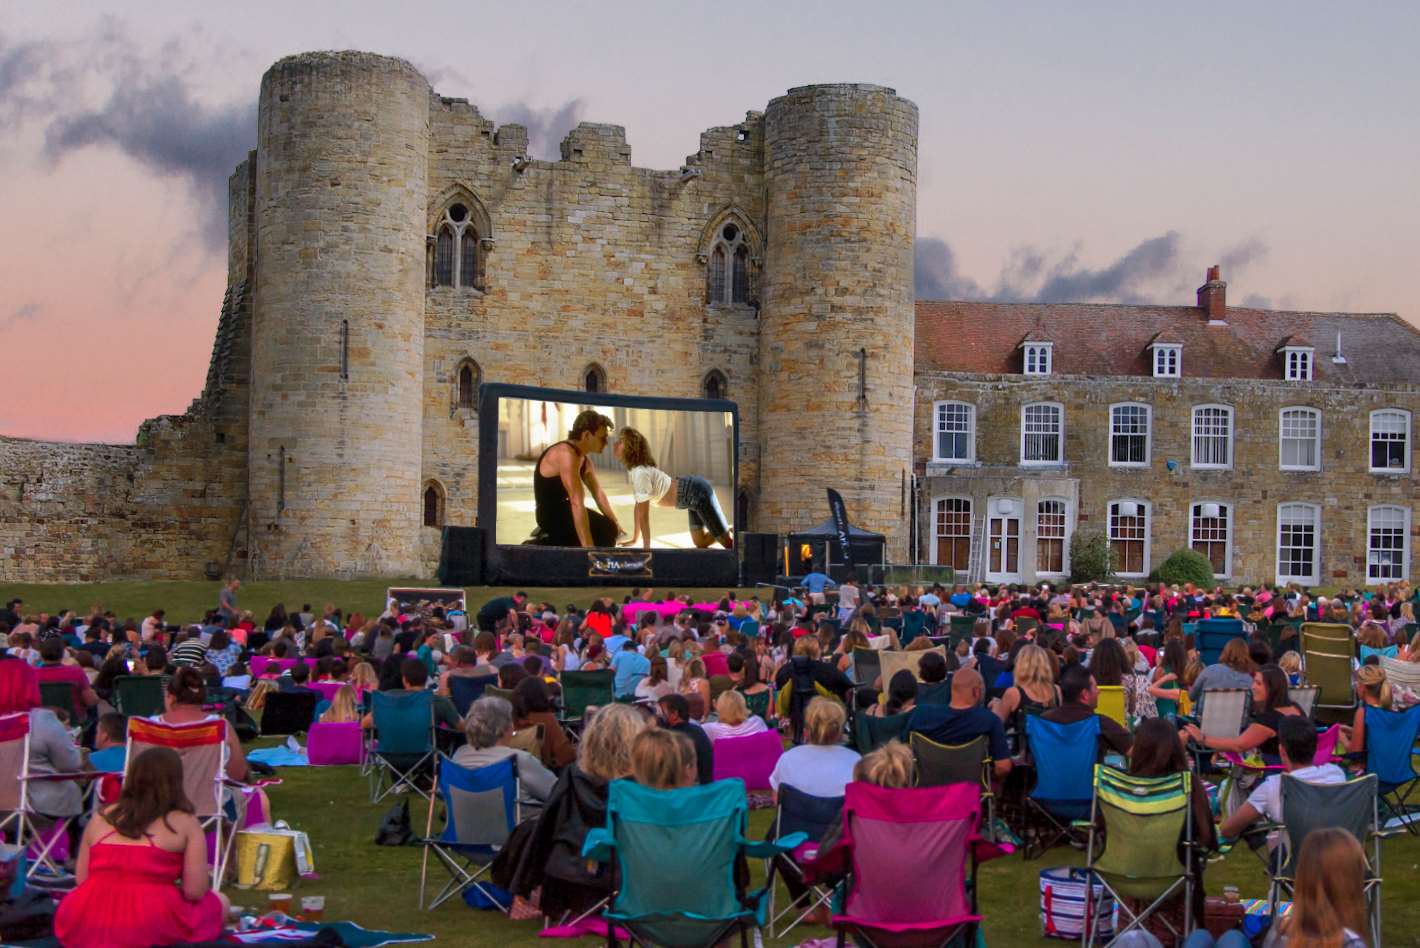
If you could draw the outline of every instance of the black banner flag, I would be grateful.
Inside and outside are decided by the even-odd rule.
[[[840,494],[831,488],[826,491],[831,512],[840,561],[852,570],[854,564],[850,539],[850,529],[845,504]]]

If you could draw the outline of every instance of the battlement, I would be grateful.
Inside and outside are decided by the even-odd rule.
[[[576,162],[600,160],[609,160],[630,165],[631,149],[626,140],[625,127],[616,125],[582,122],[567,135],[560,144],[562,161]]]

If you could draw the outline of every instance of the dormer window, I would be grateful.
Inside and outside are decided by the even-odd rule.
[[[1182,346],[1177,344],[1157,344],[1152,345],[1153,359],[1153,376],[1157,378],[1177,378],[1181,376],[1181,354]]]
[[[1284,365],[1284,380],[1295,382],[1304,382],[1313,380],[1314,351],[1312,348],[1300,347],[1287,347],[1282,350]]]
[[[1053,344],[1048,342],[1028,342],[1023,344],[1024,356],[1024,375],[1050,375],[1052,370],[1052,352]]]

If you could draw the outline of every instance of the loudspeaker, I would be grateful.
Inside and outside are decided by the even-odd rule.
[[[782,565],[778,562],[780,554],[780,535],[772,533],[741,533],[738,538],[743,551],[742,558],[744,581],[747,586],[757,583],[773,583],[778,575]]]
[[[445,586],[459,586],[482,585],[484,581],[484,555],[485,529],[477,527],[446,526],[443,530],[440,560],[437,575],[439,582]]]

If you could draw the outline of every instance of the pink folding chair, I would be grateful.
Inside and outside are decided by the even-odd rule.
[[[333,681],[323,681],[321,682],[310,683],[306,686],[317,691],[325,701],[333,701],[336,694],[345,683]]]
[[[770,730],[756,734],[740,737],[720,739],[713,744],[713,780],[740,778],[748,791],[771,789],[769,778],[783,752],[783,739],[777,731]]]
[[[849,876],[841,912],[831,920],[841,939],[850,932],[860,945],[944,945],[961,936],[963,944],[974,944],[980,919],[976,903],[976,864],[1009,852],[1011,848],[988,842],[979,836],[980,796],[978,787],[963,783],[893,790],[855,781],[846,787],[841,838],[827,850],[818,852],[804,866],[808,881],[818,881],[847,869]]]
[[[359,722],[322,723],[318,722],[310,726],[307,737],[307,754],[309,762],[312,766],[348,765],[364,763],[364,740]]]

